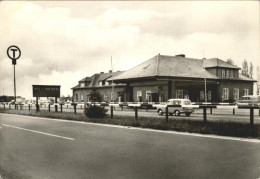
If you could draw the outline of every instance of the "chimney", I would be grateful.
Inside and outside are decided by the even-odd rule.
[[[175,57],[184,57],[185,59],[185,54],[177,54],[179,55],[175,55]]]
[[[206,68],[207,66],[207,62],[206,58],[202,58],[203,66],[203,68]]]
[[[112,73],[112,70],[109,70],[109,73]]]
[[[104,74],[104,72],[100,72],[100,74]]]

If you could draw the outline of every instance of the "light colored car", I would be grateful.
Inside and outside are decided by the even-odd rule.
[[[168,114],[171,115],[176,114],[174,115],[178,116],[183,113],[187,116],[190,116],[193,111],[194,113],[194,108],[195,108],[191,103],[191,101],[187,99],[169,99],[166,104],[162,105],[158,105],[157,107],[157,111],[159,115],[163,115],[166,111],[166,105],[173,105],[173,107],[168,107]]]
[[[260,104],[260,96],[258,95],[259,96],[255,95],[246,95],[248,96],[243,96],[234,103],[237,104],[239,106],[259,106]]]

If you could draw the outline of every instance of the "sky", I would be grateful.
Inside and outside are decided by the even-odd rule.
[[[13,66],[6,53],[7,48],[11,45],[17,45],[21,50],[22,54],[16,65],[16,87],[17,95],[32,99],[32,85],[61,85],[61,95],[67,96],[72,94],[71,88],[77,85],[79,80],[87,76],[102,72],[108,72],[111,68],[111,56],[113,64],[113,71],[127,70],[151,58],[159,53],[163,55],[169,55],[184,54],[188,57],[195,58],[219,58],[223,60],[232,59],[240,68],[244,59],[253,63],[254,67],[260,66],[259,37],[259,1],[144,1],[59,1],[13,1],[0,1],[0,95],[14,95]]]

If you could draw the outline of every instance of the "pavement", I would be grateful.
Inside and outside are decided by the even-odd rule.
[[[260,140],[250,139],[245,140],[238,138],[209,136],[184,133],[151,130],[117,126],[86,123],[82,122],[58,120],[5,114],[0,114],[1,127],[0,132],[0,172],[4,178],[23,178],[27,179],[34,178],[43,178],[68,179],[75,178],[79,179],[84,178],[228,178],[255,179],[260,177]]]

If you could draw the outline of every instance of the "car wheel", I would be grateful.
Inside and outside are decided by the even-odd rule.
[[[160,109],[159,108],[158,113],[159,115],[163,115],[163,111]]]
[[[192,114],[188,112],[189,113],[185,113],[186,116],[190,116]]]
[[[180,116],[180,112],[181,111],[177,110],[174,112],[176,116]]]

